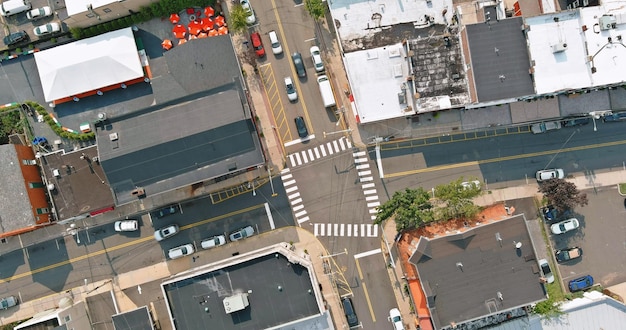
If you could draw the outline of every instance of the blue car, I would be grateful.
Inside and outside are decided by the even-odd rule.
[[[606,122],[617,122],[626,120],[626,111],[622,112],[619,112],[613,113],[609,115],[603,116],[603,121]]]
[[[568,285],[571,292],[579,291],[584,290],[589,288],[594,285],[594,280],[592,276],[588,275],[581,277],[570,281]]]

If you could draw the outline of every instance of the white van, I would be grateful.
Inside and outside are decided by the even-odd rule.
[[[226,244],[226,239],[224,235],[219,235],[203,240],[201,243],[201,247],[204,249],[209,249]]]
[[[9,16],[13,15],[30,10],[32,6],[30,3],[25,2],[25,0],[9,0],[1,3],[0,6],[0,15],[5,16]]]
[[[328,78],[326,75],[321,75],[317,77],[317,80],[324,105],[327,108],[335,106],[336,102],[332,87]]]
[[[282,47],[278,39],[276,32],[273,29],[271,32],[270,30],[268,34],[270,41],[271,45],[273,54],[277,55],[282,53],[283,52]]]

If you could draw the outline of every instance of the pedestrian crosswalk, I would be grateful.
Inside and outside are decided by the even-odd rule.
[[[332,223],[312,223],[314,230],[314,236],[325,236],[348,237],[378,237],[378,225],[370,224],[354,224]]]
[[[294,153],[288,155],[290,166],[291,168],[303,165],[318,159],[338,153],[352,148],[352,145],[350,141],[344,137],[340,138],[340,139],[328,142],[312,148]]]
[[[361,187],[365,196],[366,201],[371,220],[375,220],[378,206],[380,206],[380,202],[379,199],[370,167],[367,157],[367,153],[364,151],[354,152],[353,155],[359,180],[362,185]]]
[[[281,178],[283,182],[284,187],[297,222],[300,224],[309,220],[307,212],[304,208],[303,201],[298,191],[298,187],[295,180],[290,172],[290,168],[286,168],[281,171]]]

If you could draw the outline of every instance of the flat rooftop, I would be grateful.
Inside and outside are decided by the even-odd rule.
[[[154,322],[149,311],[147,305],[130,311],[118,314],[112,316],[112,320],[113,324],[115,330],[154,330]]]
[[[208,272],[198,274],[162,284],[175,329],[202,329],[211,323],[211,329],[265,329],[308,318],[319,316],[321,312],[315,293],[309,293],[315,290],[308,268],[296,263],[291,263],[282,253],[270,253],[244,262]],[[224,310],[223,299],[239,293],[248,293],[249,306],[242,310],[228,314]],[[296,325],[291,323],[290,328],[301,329]]]
[[[214,178],[262,164],[264,160],[259,140],[249,113],[234,83],[217,91],[207,91],[205,95],[192,100],[180,100],[180,104],[160,105],[132,114],[109,121],[97,129],[97,137],[99,157],[115,195],[116,204],[124,204],[135,199],[130,192],[137,187],[143,187],[147,195],[157,194]]]
[[[434,324],[437,329],[448,326],[453,323],[459,324],[493,314],[545,300],[545,294],[537,267],[536,254],[523,215],[519,215],[508,219],[482,225],[441,237],[430,239],[424,237],[420,238],[418,245],[410,260],[416,267]]]
[[[56,189],[49,194],[54,203],[59,221],[97,211],[114,206],[114,202],[111,190],[100,162],[97,158],[98,154],[96,146],[92,146],[78,151],[66,153],[62,151],[44,155],[41,158],[44,171],[49,183],[53,183]]]
[[[1,224],[0,233],[5,233],[35,225],[36,221],[32,211],[32,207],[28,195],[21,168],[21,161],[16,150],[16,145],[8,144],[0,145],[0,186],[4,188],[0,190],[0,214]],[[23,145],[18,147],[24,148]],[[11,189],[6,188],[11,186]]]

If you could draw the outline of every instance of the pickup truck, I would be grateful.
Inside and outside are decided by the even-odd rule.
[[[556,121],[551,121],[553,122],[543,122],[531,125],[531,130],[533,134],[538,134],[547,132],[547,131],[560,129],[562,126],[560,122]]]

